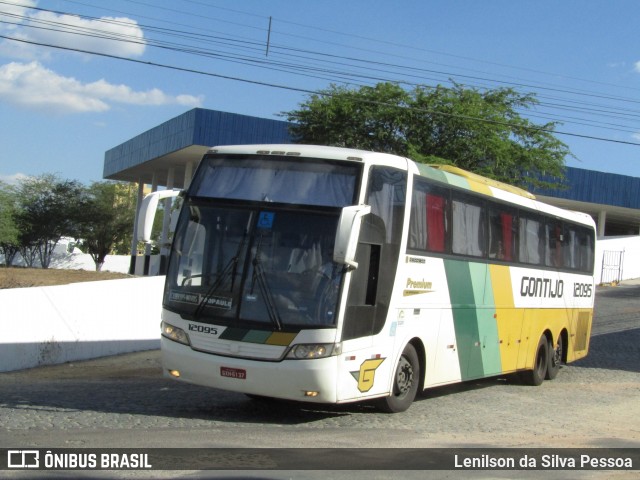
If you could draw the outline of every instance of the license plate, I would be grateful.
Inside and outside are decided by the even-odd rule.
[[[242,380],[246,380],[246,370],[242,369],[233,368],[227,367],[220,367],[220,375],[223,377],[233,378]]]

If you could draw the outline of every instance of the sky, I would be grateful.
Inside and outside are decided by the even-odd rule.
[[[72,0],[0,0],[0,182],[17,182],[20,178],[50,173],[87,184],[102,179],[105,152],[135,136],[193,108],[199,107],[266,118],[284,119],[280,113],[296,109],[311,93],[335,84],[356,88],[390,80],[412,89],[415,85],[451,85],[451,81],[478,89],[508,87],[536,95],[539,105],[522,113],[536,123],[558,122],[556,136],[568,146],[573,155],[565,159],[568,166],[640,177],[640,3],[636,0],[550,0],[524,1],[502,0],[323,0]]]

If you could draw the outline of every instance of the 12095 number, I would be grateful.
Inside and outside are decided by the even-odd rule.
[[[216,327],[212,327],[208,326],[193,324],[189,324],[188,329],[190,331],[207,334],[217,335],[218,331]]]

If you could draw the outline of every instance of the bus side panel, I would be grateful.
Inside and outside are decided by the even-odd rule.
[[[567,352],[567,363],[586,356],[588,350],[593,310],[593,295],[595,291],[592,277],[579,274],[512,267],[511,272],[512,289],[515,307],[524,311],[522,342],[518,358],[518,369],[532,369],[535,349],[541,336],[548,330],[551,334],[554,345],[562,331],[566,330],[568,339]]]
[[[444,260],[452,308],[461,372],[463,381],[470,379],[501,373],[498,331],[492,309],[483,305],[485,298],[485,290],[488,277],[486,264],[471,263],[466,261]]]
[[[425,387],[457,382],[461,381],[461,375],[454,319],[450,306],[449,287],[442,259],[418,257],[409,255],[405,259],[402,272],[398,276],[399,281],[404,282],[402,292],[398,292],[399,304],[403,313],[402,319],[397,322],[398,335],[396,340],[397,350],[404,348],[404,343],[414,337],[420,338],[425,348],[425,362],[424,383]]]
[[[550,309],[540,308],[534,309],[530,308],[525,311],[525,326],[528,325],[528,334],[523,336],[523,343],[522,347],[523,355],[520,356],[519,369],[532,369],[534,365],[535,353],[538,343],[544,332],[548,330],[552,335],[552,340],[555,342],[558,335],[564,329],[569,330],[569,318],[572,313],[571,310],[563,308],[554,308]]]
[[[487,264],[469,263],[474,291],[474,297],[476,297],[479,334],[481,351],[485,376],[500,374],[502,371],[502,367],[500,347],[500,340],[495,309],[494,289],[489,269]]]
[[[576,309],[572,311],[569,334],[569,339],[567,353],[567,363],[586,357],[588,352],[592,326],[593,310],[587,309]]]
[[[365,337],[343,341],[343,350],[337,360],[337,402],[347,402],[388,393],[391,375],[395,371],[393,341],[388,336],[394,336],[396,332],[390,332],[388,327],[384,327],[380,334],[374,337]]]
[[[523,328],[523,311],[519,309],[515,309],[514,300],[511,284],[511,276],[509,266],[493,265],[489,265],[489,273],[490,273],[498,332],[502,372],[509,372],[514,371],[518,368],[519,362],[519,357]]]
[[[432,364],[427,363],[427,368],[425,386],[442,384],[455,382],[459,382],[462,378],[457,349],[455,329],[453,316],[450,309],[433,310],[432,317],[439,317],[437,325],[437,334],[427,347],[432,349],[435,353],[435,357]],[[439,311],[439,315],[435,314]]]

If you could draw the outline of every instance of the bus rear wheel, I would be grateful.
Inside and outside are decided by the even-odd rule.
[[[538,386],[542,384],[547,374],[549,359],[549,343],[547,337],[543,334],[540,339],[537,346],[535,355],[533,368],[522,373],[522,379],[528,384],[534,386]]]
[[[420,375],[420,366],[418,356],[413,345],[409,344],[405,347],[399,360],[395,371],[392,392],[390,396],[380,399],[378,405],[381,410],[390,413],[398,413],[407,410],[413,402],[416,396],[418,388]]]

